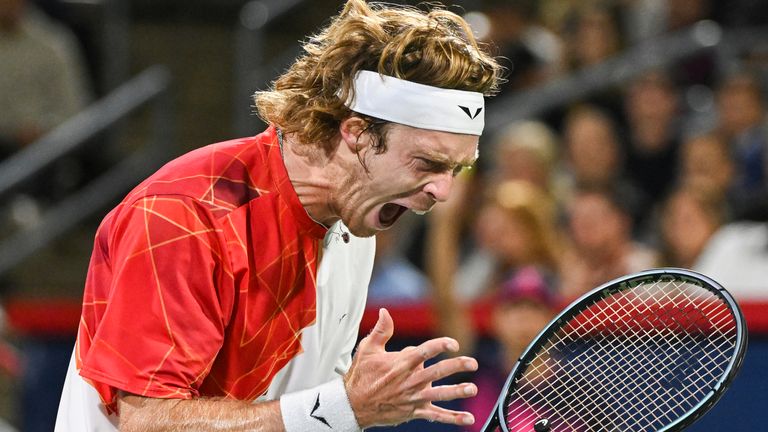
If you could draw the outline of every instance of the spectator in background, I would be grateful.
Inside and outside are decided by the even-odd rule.
[[[631,216],[623,197],[614,190],[606,189],[580,189],[573,196],[567,208],[567,218],[568,244],[565,249],[560,269],[561,293],[566,298],[574,298],[601,284],[620,276],[657,266],[658,260],[656,252],[632,239]]]
[[[463,211],[462,186],[457,185],[455,197],[435,208],[430,216],[427,235],[426,271],[431,282],[432,300],[442,331],[456,338],[471,353],[475,342],[467,314],[460,312],[468,306],[468,302],[492,298],[502,283],[512,277],[523,268],[534,268],[549,280],[555,281],[559,263],[559,244],[556,230],[554,204],[545,193],[529,183],[521,181],[513,181],[500,184],[490,190],[475,222],[475,233],[477,248],[467,257],[460,259],[461,224],[457,216]]]
[[[620,53],[624,45],[624,38],[619,19],[618,9],[616,5],[608,1],[590,1],[588,2],[574,2],[574,6],[564,24],[562,36],[566,42],[565,57],[565,69],[574,72],[597,66]],[[597,92],[592,92],[585,101],[611,112],[620,112],[622,96],[619,87],[611,86]]]
[[[554,203],[543,191],[536,186],[524,181],[507,181],[491,189],[485,203],[479,210],[474,229],[479,248],[488,253],[491,263],[490,274],[483,278],[479,278],[475,275],[469,277],[484,282],[474,297],[485,297],[492,295],[501,282],[512,276],[521,268],[533,266],[548,276],[554,276],[558,269],[559,255],[556,226],[556,215]],[[470,282],[466,276],[459,275],[463,281],[460,286],[466,288]]]
[[[639,220],[645,213],[647,198],[642,195],[641,191],[628,181],[623,170],[624,156],[615,121],[603,111],[593,106],[586,105],[575,108],[566,118],[563,133],[565,145],[565,165],[561,174],[564,187],[562,194],[558,199],[562,203],[568,200],[573,191],[581,188],[594,189],[614,189],[631,204],[628,209],[631,213],[633,225],[635,220]]]
[[[555,133],[544,123],[537,121],[519,121],[511,124],[502,130],[494,146],[494,164],[491,177],[491,182],[499,182],[513,180],[520,180],[529,182],[544,191],[551,194],[556,193],[556,186],[554,182],[554,171],[558,158],[559,139]]]
[[[721,197],[704,187],[683,186],[677,189],[668,197],[660,211],[660,226],[662,265],[666,266],[686,268],[693,268],[698,258],[713,235],[724,222],[725,214],[725,207]]]
[[[679,184],[683,187],[706,190],[716,201],[727,202],[735,171],[734,162],[727,142],[719,135],[715,133],[708,133],[691,136],[683,142],[680,154]]]
[[[479,367],[472,380],[478,386],[478,392],[475,397],[462,402],[462,409],[472,413],[477,418],[483,419],[489,416],[512,368],[525,349],[541,330],[551,321],[558,309],[559,303],[553,292],[553,284],[535,267],[523,267],[508,280],[503,282],[492,298],[490,309],[491,318],[490,335],[494,340],[485,344],[477,353]],[[483,422],[478,422],[466,430],[473,431],[482,431]]]
[[[501,90],[515,90],[532,86],[548,80],[557,75],[562,68],[563,43],[556,34],[538,24],[536,11],[537,7],[535,2],[531,0],[484,0],[484,10],[490,21],[490,31],[489,38],[497,48],[501,65],[507,68],[507,82]]]
[[[25,0],[0,0],[0,100],[2,112],[0,119],[0,158],[4,158],[35,140],[83,108],[88,94],[84,67],[73,35],[65,28],[49,20]]]
[[[578,3],[574,2],[574,6],[569,8],[562,23],[561,33],[566,43],[566,61],[568,69],[576,70],[601,63],[619,52],[623,45],[623,38],[620,24],[618,19],[617,10],[610,2],[601,2],[591,1]]]
[[[709,0],[665,0],[663,14],[661,21],[662,25],[657,28],[657,36],[667,33],[672,33],[690,28],[703,20],[711,20],[713,16],[713,6],[716,2]],[[710,50],[689,55],[675,63],[672,79],[682,88],[697,84],[710,86],[715,82],[717,67],[714,51]],[[730,2],[719,2],[725,4],[730,4]]]
[[[459,257],[460,225],[458,216],[463,210],[461,194],[470,192],[463,188],[467,183],[457,183],[454,196],[434,209],[430,217],[426,258],[427,272],[432,282],[431,300],[440,330],[458,340],[465,353],[473,353],[478,356],[479,374],[472,379],[478,386],[478,396],[460,406],[482,419],[487,418],[510,369],[523,349],[554,315],[557,302],[555,292],[559,255],[553,203],[543,191],[528,182],[518,180],[504,182],[490,189],[481,208],[475,225],[478,248],[492,264],[488,273],[477,272],[477,267],[468,266],[464,260],[459,271]],[[478,334],[471,322],[470,305],[478,302],[485,304],[490,312],[490,340]],[[465,430],[480,430],[482,421],[473,427]],[[473,292],[468,292],[473,285],[479,287]]]
[[[475,222],[476,248],[464,259],[460,258],[461,224],[459,216],[464,209],[465,196],[469,191],[464,183],[456,183],[456,195],[435,208],[430,215],[426,249],[426,271],[431,283],[431,297],[440,330],[457,339],[465,353],[474,353],[477,340],[467,311],[471,302],[492,299],[503,282],[514,277],[522,268],[533,268],[554,285],[559,257],[559,247],[554,218],[554,207],[545,193],[529,183],[518,181],[501,183],[488,194]]]
[[[736,177],[732,194],[734,205],[734,217],[738,219],[754,218],[768,220],[768,123],[766,123],[766,110],[762,86],[756,76],[746,71],[740,71],[727,76],[720,85],[717,94],[717,100],[719,120],[719,130],[729,142],[736,164]]]
[[[648,200],[645,205],[652,206],[664,199],[674,183],[678,166],[679,135],[678,114],[678,95],[673,83],[665,73],[659,70],[654,70],[643,74],[629,84],[625,97],[624,110],[627,126],[627,139],[625,169],[628,180],[636,186]]]
[[[580,106],[571,111],[565,120],[563,130],[566,152],[566,170],[574,187],[586,186],[593,187],[602,187],[614,184],[621,175],[623,156],[614,120],[598,108],[591,106]]]

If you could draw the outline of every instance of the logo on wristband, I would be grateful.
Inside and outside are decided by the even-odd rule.
[[[325,418],[319,415],[315,415],[316,411],[319,409],[320,405],[320,395],[318,392],[317,396],[316,401],[312,410],[309,416],[321,422],[327,426],[327,427],[332,429],[332,428]]]

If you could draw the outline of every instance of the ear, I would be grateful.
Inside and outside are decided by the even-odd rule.
[[[368,125],[368,123],[360,117],[355,116],[351,116],[342,121],[339,128],[342,139],[342,144],[347,146],[348,149],[353,153],[358,153],[370,144],[371,136],[364,131]]]

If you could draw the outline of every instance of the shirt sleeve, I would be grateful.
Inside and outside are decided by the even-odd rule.
[[[90,348],[82,356],[81,375],[94,382],[105,402],[113,402],[117,389],[147,397],[170,398],[189,398],[199,395],[199,386],[207,374],[222,344],[225,329],[231,313],[233,294],[230,267],[221,230],[208,210],[191,198],[171,196],[154,196],[141,199],[121,211],[112,225],[108,241],[108,277],[90,278],[87,283],[109,285],[93,287],[92,292],[103,293],[104,298],[92,297],[93,305],[106,304],[91,330]],[[84,301],[84,317],[89,304]]]

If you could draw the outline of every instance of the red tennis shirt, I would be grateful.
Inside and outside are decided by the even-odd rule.
[[[255,137],[219,143],[189,153],[169,163],[133,190],[103,221],[97,232],[86,284],[75,358],[81,375],[93,385],[110,411],[115,409],[118,390],[155,398],[190,398],[200,396],[221,396],[250,401],[265,393],[274,375],[301,350],[300,331],[315,321],[318,244],[327,230],[312,220],[301,205],[287,175],[274,127]]]

